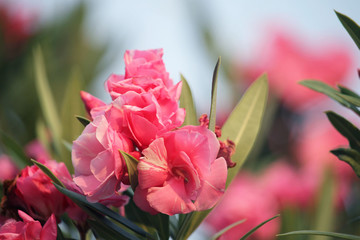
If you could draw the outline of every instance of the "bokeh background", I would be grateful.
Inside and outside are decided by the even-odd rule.
[[[275,239],[275,233],[304,229],[314,229],[359,234],[356,217],[360,215],[360,210],[356,203],[360,200],[359,185],[355,175],[349,167],[332,156],[329,151],[341,145],[347,145],[347,141],[332,128],[323,112],[331,109],[354,120],[354,124],[358,125],[356,116],[344,110],[334,102],[296,83],[304,79],[317,79],[333,85],[341,84],[357,90],[359,79],[357,71],[360,56],[357,48],[335,15],[334,10],[344,13],[359,22],[360,4],[358,0],[336,1],[288,1],[284,0],[226,1],[100,1],[0,0],[1,53],[0,58],[0,127],[20,144],[25,145],[42,135],[42,142],[46,143],[46,134],[34,82],[32,54],[33,48],[40,45],[44,54],[47,73],[60,114],[62,123],[68,130],[62,135],[69,143],[78,136],[81,129],[72,115],[85,115],[77,91],[83,89],[106,101],[107,97],[103,84],[111,73],[124,74],[123,53],[128,49],[142,49],[163,48],[165,65],[175,83],[180,80],[180,73],[184,75],[190,84],[199,115],[209,111],[211,81],[214,67],[218,57],[222,57],[218,94],[218,124],[222,124],[248,85],[263,72],[268,72],[271,90],[264,125],[255,148],[239,177],[228,195],[192,239],[208,238],[212,234],[229,224],[244,219],[248,220],[227,233],[222,239],[236,239],[252,227],[280,212],[282,217],[265,226],[254,235],[253,239]],[[69,159],[69,154],[58,153],[57,158]],[[308,239],[306,236],[290,239]]]

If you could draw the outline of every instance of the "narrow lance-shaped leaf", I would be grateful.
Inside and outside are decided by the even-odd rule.
[[[232,157],[232,161],[236,162],[236,167],[228,169],[228,174],[226,186],[228,186],[237,173],[252,149],[261,126],[262,120],[264,116],[264,111],[266,106],[268,91],[268,83],[266,75],[262,75],[250,86],[236,106],[225,123],[222,129],[222,135],[220,139],[223,141],[230,138],[236,145],[236,151]],[[185,234],[184,233],[185,238],[188,238],[194,230],[198,227],[205,217],[209,214],[212,209],[191,213],[188,221],[190,222],[184,230]]]
[[[133,231],[142,236],[147,237],[152,238],[149,234],[135,224],[130,221],[127,219],[121,216],[117,213],[111,210],[105,206],[99,203],[91,203],[87,201],[85,196],[79,194],[66,189],[56,184],[54,184],[57,189],[71,199],[80,207],[90,215],[96,218],[98,218],[102,219],[103,215],[107,216],[128,228],[128,229]],[[98,215],[100,214],[101,216]]]
[[[257,230],[264,225],[270,221],[280,216],[281,215],[277,215],[263,222],[252,229],[242,237],[241,236],[240,240],[244,240],[248,238],[250,236]]]
[[[356,107],[360,107],[360,97],[356,97],[347,95],[346,94],[338,93],[336,94],[345,100],[349,103],[355,106]]]
[[[181,108],[185,108],[186,112],[184,123],[183,125],[198,125],[198,121],[195,107],[191,90],[189,85],[187,81],[183,75],[181,75],[182,87],[182,89],[180,99],[180,106]]]
[[[360,49],[360,29],[359,25],[350,18],[347,16],[343,14],[336,11],[335,12],[340,21],[351,37],[354,41],[358,48]]]
[[[31,164],[30,160],[27,157],[24,152],[20,145],[19,145],[11,138],[2,131],[0,129],[0,138],[2,143],[6,149],[8,154],[17,166],[18,167],[21,169],[25,167],[26,166]]]
[[[359,151],[360,151],[360,130],[357,128],[350,122],[341,116],[331,111],[327,111],[326,114],[331,123],[337,130],[341,134],[348,139],[349,142],[351,147]]]
[[[360,153],[354,149],[349,149],[339,148],[329,151],[332,153],[336,156],[341,160],[349,164],[353,169],[358,177],[360,178]]]
[[[119,150],[120,153],[124,159],[126,164],[129,176],[130,183],[133,190],[135,190],[135,189],[138,184],[138,173],[137,168],[138,160],[129,154],[121,150]]]
[[[44,164],[40,163],[35,160],[31,159],[32,162],[40,169],[55,183],[60,186],[64,188],[66,188],[64,184],[52,173],[50,169],[47,168]]]
[[[340,92],[346,95],[358,98],[360,98],[360,96],[356,93],[349,89],[341,85],[337,85],[338,89],[339,87]]]
[[[211,103],[209,119],[209,124],[208,128],[212,131],[215,132],[216,118],[216,110],[217,92],[218,73],[218,72],[221,62],[221,57],[219,57],[214,70],[213,75],[212,83],[211,98]]]
[[[228,175],[226,185],[228,187],[230,183],[237,173],[252,149],[261,126],[264,115],[264,111],[266,106],[268,91],[268,81],[266,75],[262,75],[253,83],[245,93],[225,123],[222,129],[222,135],[220,139],[223,141],[230,138],[236,145],[236,150],[232,158],[232,159],[237,165],[233,168],[228,169]]]
[[[58,112],[53,98],[51,92],[46,75],[44,61],[40,46],[34,52],[35,75],[35,79],[36,87],[42,111],[44,115],[46,123],[50,129],[53,139],[56,152],[59,154],[61,153],[61,135],[62,131],[61,126],[59,119]]]
[[[345,240],[360,240],[360,237],[358,236],[340,233],[328,232],[319,231],[309,230],[299,230],[301,231],[296,231],[285,233],[279,234],[276,236],[281,237],[285,236],[302,235],[312,235],[327,236],[335,238],[337,238]]]
[[[77,116],[75,116],[81,124],[85,127],[91,122],[90,120],[84,117],[80,116],[75,115]]]
[[[246,221],[246,219],[242,219],[242,220],[236,222],[226,227],[215,234],[211,237],[211,240],[215,240],[232,228],[237,226],[242,223]]]

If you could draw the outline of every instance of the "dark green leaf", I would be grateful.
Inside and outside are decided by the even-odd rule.
[[[360,177],[360,153],[354,149],[350,149],[338,148],[330,151],[341,160],[349,164],[353,169],[358,177]]]
[[[338,87],[341,93],[345,94],[346,95],[358,98],[360,98],[360,96],[356,93],[349,89],[341,85],[338,85]]]
[[[216,111],[217,93],[218,72],[221,62],[221,57],[219,57],[215,67],[214,69],[212,82],[211,99],[211,103],[209,119],[209,124],[208,128],[212,131],[215,132],[216,118]]]
[[[215,234],[211,237],[211,240],[215,240],[225,233],[232,228],[235,227],[240,224],[246,221],[246,219],[244,219],[239,221],[238,221],[226,227]]]
[[[133,190],[135,190],[135,189],[138,184],[138,173],[137,168],[138,160],[129,154],[121,150],[119,150],[120,153],[124,159],[126,164],[129,176],[130,183]]]
[[[263,222],[252,229],[242,237],[241,236],[240,240],[244,240],[248,238],[250,236],[258,229],[268,222],[280,216],[281,215],[277,215]]]
[[[15,163],[17,166],[17,167],[21,169],[28,165],[32,164],[31,163],[29,159],[25,154],[23,150],[13,139],[8,136],[1,130],[0,131],[0,138],[2,143],[6,149],[7,154],[8,154]]]
[[[354,41],[355,43],[358,47],[360,50],[360,28],[357,24],[357,23],[352,20],[352,19],[345,15],[336,11],[335,12],[336,14],[342,24]]]
[[[148,237],[148,233],[146,232],[135,224],[111,210],[105,206],[99,203],[91,203],[87,201],[85,196],[79,194],[66,189],[56,184],[54,184],[57,189],[71,199],[80,207],[90,215],[94,217],[98,216],[94,214],[102,215],[102,214],[111,218],[121,224],[140,235],[146,237]]]
[[[326,232],[310,230],[299,230],[301,231],[296,231],[285,233],[279,234],[276,236],[280,237],[284,236],[303,235],[314,235],[327,236],[335,238],[345,239],[350,240],[360,240],[360,237],[358,236],[346,234],[340,233]]]
[[[326,114],[331,123],[337,130],[341,134],[349,140],[350,147],[360,151],[360,130],[347,120],[341,116],[331,111],[327,111]]]
[[[60,186],[64,188],[66,188],[64,184],[52,173],[50,169],[49,169],[44,165],[40,163],[35,160],[31,159],[31,161],[43,171],[53,182]]]
[[[83,126],[86,127],[91,121],[88,119],[84,117],[80,116],[76,116],[76,117]]]
[[[182,87],[182,89],[180,99],[180,106],[181,108],[185,108],[186,112],[184,123],[183,125],[198,125],[198,120],[194,103],[190,87],[187,81],[184,77],[185,76],[181,75]]]
[[[58,155],[61,153],[61,136],[62,130],[57,110],[46,75],[44,62],[42,52],[40,47],[35,49],[34,54],[35,79],[35,83],[41,107],[46,123],[50,129],[54,143],[55,149]]]

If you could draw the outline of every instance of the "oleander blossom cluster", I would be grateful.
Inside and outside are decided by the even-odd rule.
[[[220,144],[215,134],[204,125],[181,127],[185,117],[185,110],[179,107],[179,100],[181,92],[182,83],[173,84],[162,60],[163,50],[161,49],[143,51],[135,50],[126,52],[124,57],[125,63],[125,75],[111,75],[105,83],[105,88],[113,100],[108,104],[85,92],[81,92],[81,96],[90,117],[91,121],[85,128],[83,132],[73,144],[72,159],[75,171],[74,181],[82,190],[89,201],[97,202],[118,195],[129,185],[129,176],[125,160],[121,155],[120,150],[129,154],[138,160],[138,184],[134,192],[134,202],[143,210],[152,214],[163,213],[170,215],[208,209],[214,206],[225,190],[225,185],[227,174],[227,164],[224,158],[219,155]]]

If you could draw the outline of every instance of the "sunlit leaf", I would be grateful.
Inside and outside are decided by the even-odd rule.
[[[360,29],[359,25],[350,18],[347,16],[343,14],[336,11],[335,12],[340,21],[351,37],[354,41],[358,48],[360,49]]]
[[[339,148],[329,151],[332,153],[336,156],[341,160],[347,163],[351,166],[358,177],[360,178],[360,153],[354,149],[351,149]]]
[[[35,79],[35,83],[41,107],[46,123],[50,129],[54,143],[55,149],[58,155],[61,153],[61,136],[62,130],[61,125],[56,107],[46,75],[44,62],[42,52],[40,47],[35,49],[34,54]]]
[[[358,236],[340,233],[327,232],[311,230],[299,230],[301,231],[296,231],[285,233],[279,234],[276,236],[280,237],[284,236],[303,235],[312,235],[327,236],[335,238],[337,238],[349,240],[360,240],[360,237]]]
[[[138,160],[129,154],[121,150],[119,150],[120,153],[123,157],[125,161],[127,168],[129,176],[130,183],[133,190],[135,190],[135,189],[138,184],[138,173],[137,168]]]
[[[236,167],[228,169],[228,174],[226,186],[228,186],[239,170],[252,149],[261,126],[264,115],[264,111],[266,106],[268,91],[268,81],[266,75],[262,75],[250,86],[232,112],[222,128],[222,135],[220,139],[223,141],[229,139],[235,143],[236,147],[236,151],[232,157],[232,161],[236,163]]]
[[[28,165],[32,164],[31,163],[29,159],[25,154],[21,146],[19,145],[11,138],[2,131],[0,129],[0,138],[2,143],[6,149],[7,154],[9,155],[16,165],[17,167],[21,169]]]
[[[244,219],[239,221],[238,221],[232,224],[231,224],[218,232],[211,237],[211,240],[215,240],[232,228],[237,226],[242,223],[246,221],[246,219]]]
[[[209,119],[209,124],[208,128],[212,131],[215,132],[216,118],[216,111],[217,93],[218,72],[221,62],[221,57],[219,57],[214,70],[213,75],[212,83],[211,98],[211,103]]]
[[[60,186],[64,188],[66,188],[64,184],[53,174],[51,170],[47,168],[44,164],[40,163],[35,160],[31,159],[32,162],[40,169],[55,183]]]
[[[341,116],[331,111],[327,111],[326,114],[331,123],[336,129],[338,132],[348,139],[350,146],[355,149],[359,151],[360,151],[360,130],[356,127],[350,122]]]
[[[183,125],[198,125],[198,121],[197,117],[196,110],[194,103],[193,98],[190,87],[187,81],[183,75],[181,75],[182,87],[182,89],[180,99],[180,106],[181,108],[185,108],[186,112],[184,123]]]
[[[252,229],[242,237],[241,236],[240,240],[244,240],[248,238],[250,236],[257,230],[265,224],[274,219],[280,216],[281,215],[277,215],[261,223]]]

